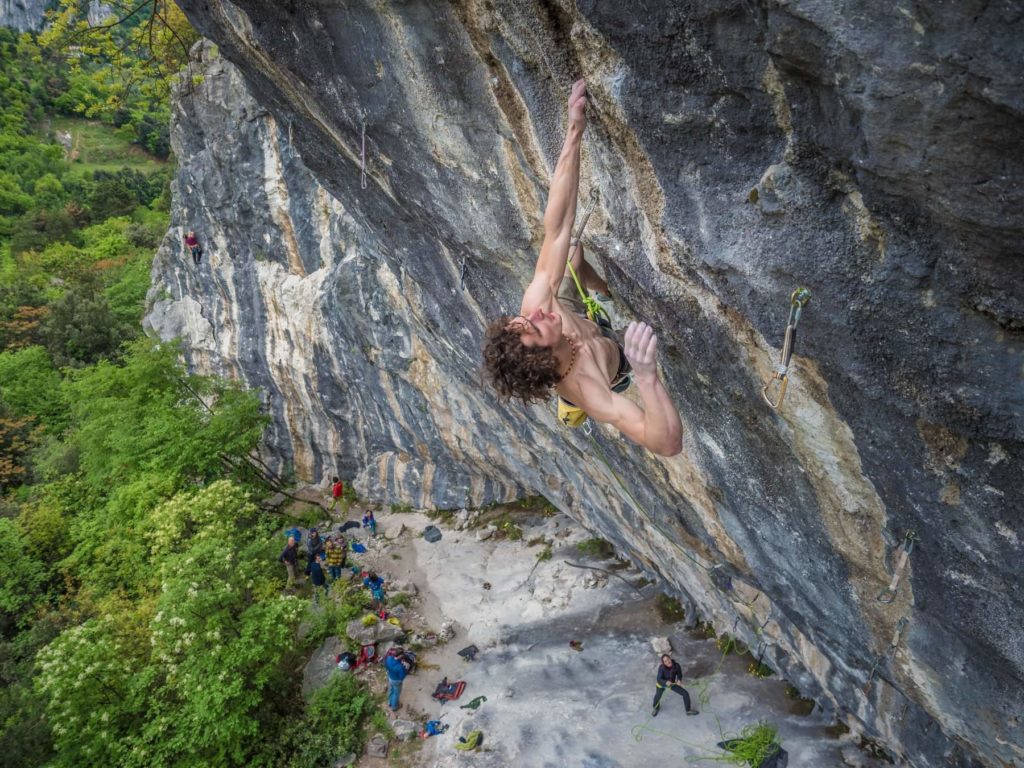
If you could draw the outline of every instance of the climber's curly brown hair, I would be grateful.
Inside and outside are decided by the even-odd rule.
[[[519,331],[508,326],[513,317],[503,316],[490,323],[486,330],[486,340],[483,350],[484,372],[490,384],[497,392],[501,400],[506,402],[514,398],[520,399],[526,404],[547,399],[550,395],[552,387],[560,381],[559,366],[553,349],[545,347],[527,347],[522,344]]]

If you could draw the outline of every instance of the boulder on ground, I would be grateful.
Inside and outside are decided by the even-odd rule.
[[[418,588],[414,582],[399,580],[394,580],[386,584],[387,590],[392,594],[403,593],[411,595],[418,595]]]
[[[405,526],[402,522],[397,525],[390,525],[385,528],[383,532],[384,537],[388,540],[395,540],[401,536],[406,530]]]
[[[416,737],[418,733],[418,726],[413,722],[405,720],[397,719],[390,724],[396,738],[400,741],[408,741]]]
[[[365,626],[359,618],[348,623],[346,627],[346,635],[352,640],[364,645],[376,642],[384,642],[397,640],[405,635],[405,631],[400,627],[385,621],[378,621],[369,626]]]
[[[388,751],[388,741],[383,735],[377,734],[370,739],[366,748],[366,755],[373,757],[378,757],[382,758],[387,757]]]
[[[313,654],[303,670],[302,695],[308,698],[314,692],[325,684],[336,667],[336,657],[346,649],[338,636],[329,636]]]
[[[669,638],[665,637],[660,637],[651,639],[651,644],[654,651],[659,655],[670,654],[672,651],[672,647]]]

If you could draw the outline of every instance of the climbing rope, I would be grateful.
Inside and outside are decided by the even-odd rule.
[[[589,202],[570,242],[570,248],[567,266],[587,313],[588,318],[595,323],[599,317],[608,317],[605,310],[598,301],[590,296],[583,288],[575,269],[572,264],[572,258],[576,251],[580,247],[582,235],[599,199],[599,193],[596,187],[591,190]]]
[[[876,598],[877,602],[884,604],[890,604],[894,602],[899,584],[918,537],[914,531],[908,530],[899,547],[900,553],[889,585],[878,594]]]
[[[723,741],[728,741],[718,715],[710,705],[710,682],[720,671],[731,650],[727,644],[711,673],[695,679],[687,686],[694,691],[695,701],[699,703],[702,712],[709,714],[714,718],[719,735]],[[674,734],[658,730],[650,727],[653,717],[648,717],[644,723],[638,723],[633,726],[631,733],[636,743],[642,742],[645,732],[666,737],[687,746],[705,752],[700,756],[686,756],[687,762],[695,762],[705,760],[716,760],[720,757],[715,754],[709,754],[709,747],[691,742],[682,739]],[[739,617],[734,620],[731,632],[734,633],[738,625]]]
[[[797,326],[803,309],[811,298],[811,291],[804,287],[798,287],[792,294],[790,300],[790,313],[785,333],[783,349],[780,363],[772,377],[762,388],[762,395],[766,403],[773,409],[777,409],[781,406],[785,396],[788,382],[788,371],[795,344]],[[778,384],[778,391],[777,398],[773,401],[768,391],[776,380]]]
[[[903,634],[909,622],[908,618],[904,616],[899,619],[897,623],[889,646],[883,653],[876,657],[872,666],[867,680],[862,688],[863,692],[866,694],[870,686],[878,669],[883,663],[887,663],[893,659]]]
[[[366,155],[366,125],[364,120],[362,124],[361,153],[361,189],[367,189]]]

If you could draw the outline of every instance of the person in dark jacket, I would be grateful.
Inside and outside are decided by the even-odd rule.
[[[298,546],[295,536],[289,536],[287,545],[283,551],[279,559],[285,566],[288,574],[287,587],[291,588],[294,584],[296,580],[296,569],[298,558]]]
[[[316,605],[319,601],[319,595],[322,590],[326,599],[329,594],[329,586],[326,577],[325,570],[326,564],[324,555],[322,552],[318,557],[311,562],[309,568],[312,585],[312,602]]]
[[[663,654],[659,665],[657,675],[657,688],[653,702],[652,717],[657,716],[660,709],[660,702],[665,690],[670,689],[683,697],[687,715],[699,715],[698,711],[692,708],[689,694],[679,683],[683,677],[680,665],[672,659],[671,655]]]
[[[320,555],[325,552],[325,543],[316,528],[311,528],[309,534],[309,538],[307,542],[307,556],[309,566],[318,560]],[[307,565],[307,573],[310,571]]]

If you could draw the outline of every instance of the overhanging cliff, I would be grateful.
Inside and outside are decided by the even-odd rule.
[[[317,480],[340,469],[371,497],[448,507],[539,492],[602,533],[726,628],[766,651],[768,662],[916,766],[1024,764],[1024,596],[1021,588],[1024,398],[1024,282],[1020,256],[1024,163],[1021,13],[1016,5],[971,3],[893,7],[867,3],[643,3],[630,10],[603,3],[275,3],[186,0],[184,10],[220,52],[204,49],[203,81],[179,95],[173,134],[180,165],[175,225],[156,261],[149,324],[165,337],[181,336],[191,365],[260,386],[275,418],[267,450],[302,477]],[[567,85],[582,74],[594,99],[584,151],[583,193],[601,192],[588,241],[624,312],[658,326],[665,379],[684,416],[684,455],[659,460],[604,429],[589,438],[557,426],[550,408],[501,407],[479,383],[479,347],[486,318],[515,307],[539,246],[541,212],[563,130]],[[790,393],[777,414],[762,404],[759,388],[777,362],[790,291],[802,283],[815,293],[803,319]],[[877,603],[896,544],[911,529],[920,537],[893,604]],[[181,226],[199,231],[207,252],[197,271],[180,248]],[[360,184],[365,125],[367,184]],[[891,661],[885,653],[905,617]]]

